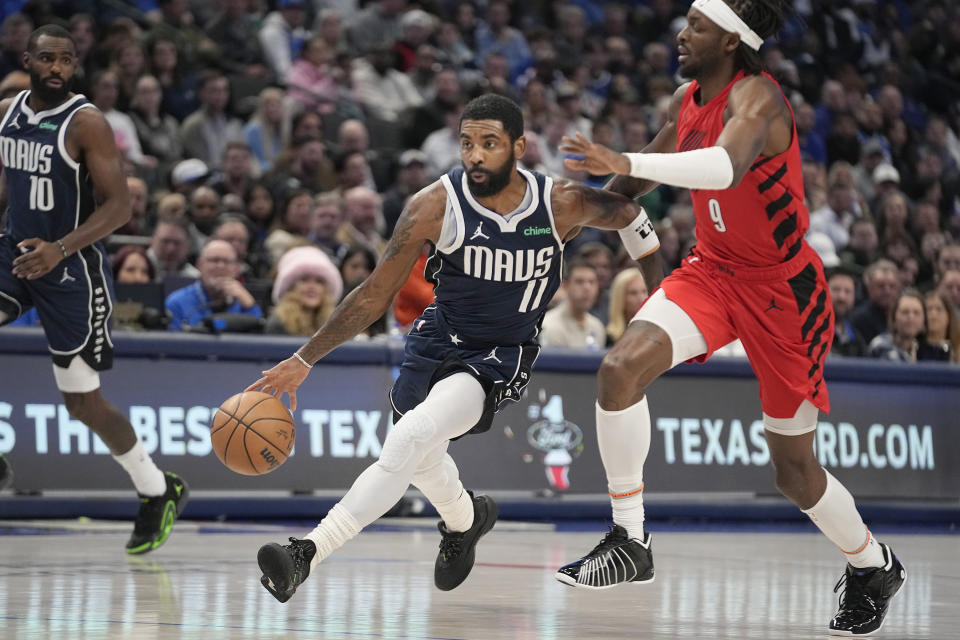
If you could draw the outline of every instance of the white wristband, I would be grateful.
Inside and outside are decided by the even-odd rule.
[[[696,189],[723,190],[732,186],[734,175],[732,163],[728,153],[723,147],[715,146],[706,148],[676,153],[624,153],[630,163],[630,176],[645,179],[672,186]]]
[[[630,225],[618,231],[625,248],[632,259],[637,260],[657,250],[660,245],[656,232],[644,209],[641,206],[639,214]]]
[[[311,366],[298,352],[294,352],[292,356],[296,359],[306,367],[308,368],[312,368],[312,364]]]

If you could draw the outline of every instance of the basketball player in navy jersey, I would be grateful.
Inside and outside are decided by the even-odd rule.
[[[630,255],[640,261],[648,282],[655,286],[662,276],[655,252],[659,244],[645,213],[630,198],[517,168],[517,160],[524,154],[523,119],[519,107],[509,99],[489,93],[470,102],[463,112],[460,127],[462,169],[454,170],[413,196],[403,211],[384,256],[370,277],[338,306],[327,323],[297,352],[271,369],[247,389],[289,394],[291,409],[296,408],[296,391],[316,361],[381,317],[407,278],[426,240],[434,246],[425,273],[433,283],[436,299],[414,322],[406,342],[404,363],[390,396],[396,420],[383,445],[380,458],[360,475],[346,495],[305,539],[291,538],[291,545],[267,544],[258,553],[263,585],[279,600],[285,603],[316,565],[394,505],[412,483],[439,511],[441,542],[434,575],[436,587],[447,591],[461,584],[472,568],[478,539],[492,528],[497,518],[497,505],[487,496],[473,496],[460,483],[457,466],[446,450],[450,440],[489,429],[496,409],[505,401],[519,401],[539,352],[536,338],[546,307],[559,286],[562,248],[584,226],[618,230]]]
[[[878,543],[866,527],[848,490],[820,465],[812,450],[819,409],[830,411],[822,367],[834,333],[832,307],[820,259],[803,238],[808,226],[799,149],[792,111],[776,81],[761,70],[758,48],[783,25],[781,0],[696,0],[688,12],[688,24],[677,36],[681,74],[693,80],[676,91],[666,125],[642,153],[620,154],[582,138],[565,139],[564,151],[582,156],[565,161],[570,168],[632,177],[615,179],[614,189],[632,196],[649,191],[659,183],[690,188],[696,217],[697,247],[640,309],[624,336],[605,357],[599,373],[597,416],[598,440],[612,501],[614,527],[589,555],[560,569],[556,578],[574,587],[598,589],[625,582],[650,582],[654,576],[649,533],[643,532],[643,465],[650,443],[650,418],[644,389],[664,371],[686,360],[705,361],[715,349],[739,337],[758,379],[765,434],[780,491],[802,509],[847,558],[844,596],[829,629],[837,635],[866,635],[880,628],[891,598],[903,584],[906,572],[888,545]]]
[[[165,542],[188,497],[187,485],[174,474],[161,472],[147,454],[127,418],[101,396],[99,372],[111,368],[113,353],[108,324],[112,309],[110,269],[100,240],[128,221],[132,213],[129,196],[112,130],[102,114],[82,95],[69,91],[77,65],[75,45],[69,33],[59,26],[45,25],[32,32],[23,60],[31,79],[31,89],[0,102],[0,157],[3,167],[6,218],[0,241],[0,324],[11,322],[31,306],[36,308],[49,343],[55,380],[70,416],[84,423],[99,436],[130,476],[141,500],[133,532],[125,548],[132,554],[149,552]]]

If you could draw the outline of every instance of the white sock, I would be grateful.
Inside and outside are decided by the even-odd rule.
[[[864,523],[856,508],[852,495],[838,480],[825,470],[827,483],[823,496],[813,507],[804,511],[817,526],[846,556],[849,563],[856,568],[876,567],[883,566],[884,560],[882,550]]]
[[[441,517],[447,530],[454,532],[464,532],[470,529],[474,521],[475,514],[473,502],[469,493],[461,487],[461,493],[453,500],[446,503],[438,503],[431,501]]]
[[[333,551],[340,547],[359,533],[362,528],[356,520],[339,502],[329,511],[327,515],[315,529],[304,537],[314,542],[317,548],[316,554],[311,561],[311,571],[323,560],[331,555]]]
[[[644,539],[643,527],[645,515],[643,503],[643,466],[650,447],[651,431],[649,411],[646,396],[641,401],[623,410],[607,411],[596,405],[596,418],[598,445],[607,478],[612,507],[614,523],[624,527],[631,538]]]
[[[412,478],[412,484],[417,487],[436,509],[448,531],[466,532],[472,525],[474,518],[473,501],[461,483],[457,466],[453,459],[446,453],[448,442],[446,442],[426,455]]]
[[[162,471],[157,467],[144,448],[142,443],[139,439],[130,450],[120,455],[113,455],[114,459],[127,471],[138,493],[145,496],[160,496],[166,492],[166,478]]]

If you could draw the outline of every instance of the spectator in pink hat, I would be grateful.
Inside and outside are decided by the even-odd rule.
[[[339,272],[327,255],[321,250],[312,246],[299,246],[288,250],[280,259],[271,297],[276,305],[266,322],[265,333],[310,336],[318,330],[330,316],[340,296],[343,286]]]

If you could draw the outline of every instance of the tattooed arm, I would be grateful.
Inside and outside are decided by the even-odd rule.
[[[620,231],[636,221],[641,209],[633,200],[623,195],[605,190],[595,189],[579,183],[563,180],[557,180],[552,193],[552,202],[558,234],[565,242],[575,237],[584,226]],[[655,245],[653,250],[637,259],[638,263],[648,287],[651,291],[658,286],[663,277],[662,268]]]
[[[311,366],[339,345],[351,339],[369,326],[384,313],[406,280],[420,255],[425,241],[435,242],[439,239],[445,208],[446,192],[439,181],[412,197],[402,212],[384,255],[370,276],[338,305],[329,319],[296,353],[269,370],[262,372],[263,376],[246,390],[260,389],[275,395],[289,394],[291,410],[296,409],[296,389],[307,376]]]

